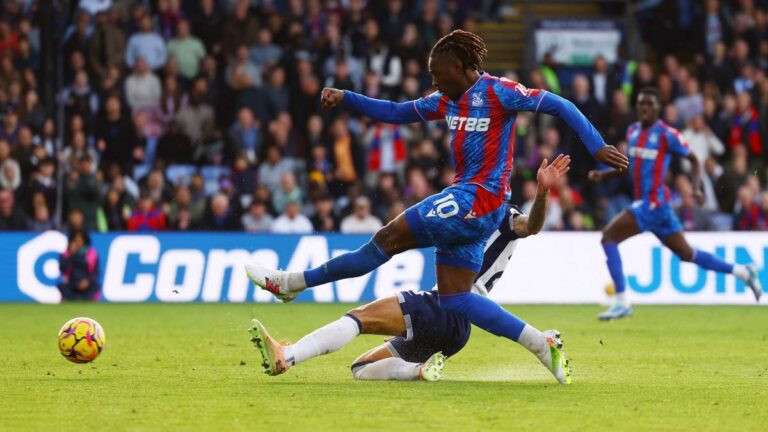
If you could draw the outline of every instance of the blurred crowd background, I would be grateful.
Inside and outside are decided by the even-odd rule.
[[[444,122],[398,126],[378,123],[340,109],[320,110],[320,90],[325,86],[356,91],[372,97],[404,102],[428,94],[432,83],[425,64],[432,43],[455,28],[475,31],[478,23],[496,20],[517,2],[478,0],[97,0],[4,0],[0,18],[0,230],[84,229],[89,231],[202,230],[296,233],[336,231],[351,233],[372,233],[408,207],[451,184],[450,136]],[[566,71],[549,56],[530,68],[488,71],[569,98],[592,121],[608,143],[625,149],[624,131],[635,118],[633,106],[638,89],[655,86],[664,100],[663,120],[681,130],[702,164],[704,204],[694,203],[689,166],[676,163],[668,180],[679,216],[688,230],[765,230],[768,216],[768,192],[765,187],[768,155],[768,1],[663,1],[645,0],[602,4],[605,16],[624,20],[639,31],[619,47],[619,60],[611,64],[599,56],[591,67]],[[633,200],[629,177],[594,185],[587,181],[587,171],[598,168],[576,136],[555,118],[523,112],[518,116],[512,201],[527,210],[535,194],[535,170],[542,160],[563,152],[573,155],[572,171],[553,192],[545,230],[597,230]]]

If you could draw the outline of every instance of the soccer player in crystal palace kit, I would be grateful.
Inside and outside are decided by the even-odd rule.
[[[616,289],[616,300],[606,311],[597,316],[601,320],[612,320],[630,316],[634,313],[625,295],[625,279],[618,244],[639,233],[650,231],[668,248],[683,261],[696,263],[700,267],[722,273],[732,274],[745,282],[750,288],[758,302],[762,292],[756,269],[753,265],[741,265],[727,263],[707,252],[692,248],[683,235],[683,228],[670,204],[670,192],[664,181],[672,156],[685,157],[691,162],[694,192],[701,198],[699,173],[700,163],[679,132],[659,119],[661,104],[657,91],[652,88],[644,88],[639,92],[636,107],[639,121],[629,126],[626,134],[630,164],[630,170],[590,171],[589,178],[597,182],[610,177],[630,173],[633,180],[636,199],[629,208],[617,215],[603,230],[602,245],[606,255],[608,268]]]
[[[252,340],[260,353],[265,373],[276,376],[296,365],[315,357],[336,351],[351,342],[360,334],[374,334],[394,337],[357,358],[351,367],[354,378],[364,380],[418,380],[435,381],[441,379],[446,359],[461,350],[468,341],[471,326],[469,321],[440,307],[437,289],[430,291],[403,291],[352,310],[337,320],[324,326],[305,336],[294,344],[283,346],[271,337],[262,323],[254,318],[251,330]],[[485,296],[493,289],[505,270],[517,246],[518,240],[536,234],[541,230],[546,216],[549,191],[568,170],[569,156],[560,155],[549,165],[544,160],[537,174],[538,188],[529,216],[516,207],[508,205],[501,223],[486,242],[481,268],[472,288],[475,293]],[[570,383],[571,373],[558,330],[548,330],[541,332],[534,327],[520,320],[523,327],[517,342],[535,355],[560,383]]]
[[[393,255],[415,248],[436,246],[436,270],[439,306],[494,334],[518,342],[524,326],[520,320],[489,299],[471,291],[482,265],[484,248],[488,239],[506,216],[505,202],[509,195],[509,180],[512,164],[514,125],[517,111],[542,112],[560,117],[576,132],[595,158],[617,169],[627,169],[629,160],[615,148],[606,145],[597,131],[572,103],[546,91],[527,88],[520,84],[481,72],[487,50],[480,36],[457,29],[436,42],[429,56],[429,70],[437,91],[418,100],[399,103],[374,99],[352,92],[325,88],[320,99],[324,107],[342,106],[362,113],[376,120],[391,123],[410,123],[445,119],[452,136],[451,145],[456,174],[453,185],[413,206],[377,232],[371,240],[357,250],[339,256],[316,268],[301,272],[287,272],[266,268],[256,263],[245,265],[246,273],[256,285],[271,292],[282,301],[290,301],[307,288],[366,274],[389,260]]]

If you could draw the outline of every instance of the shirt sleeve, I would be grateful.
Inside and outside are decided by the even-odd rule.
[[[399,103],[372,98],[350,91],[345,91],[341,104],[345,107],[361,113],[375,120],[387,123],[396,124],[400,124],[420,122],[425,120],[417,111],[415,105],[415,101],[410,101]]]
[[[690,149],[686,140],[678,130],[671,129],[666,132],[669,146],[669,151],[674,154],[683,157],[687,157],[690,153]]]
[[[445,108],[441,108],[440,101],[442,94],[438,92],[434,92],[431,94],[414,101],[414,107],[416,111],[424,121],[439,120],[445,116]]]
[[[503,78],[502,77],[494,87],[497,97],[505,109],[509,111],[524,111],[537,112],[542,99],[546,92],[539,89],[530,89],[519,83]]]

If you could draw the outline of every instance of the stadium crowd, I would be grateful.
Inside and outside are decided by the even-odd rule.
[[[412,204],[451,184],[450,136],[443,122],[399,126],[377,123],[340,109],[320,110],[320,92],[324,86],[353,90],[372,97],[403,101],[427,95],[432,84],[425,65],[431,44],[454,28],[475,30],[479,21],[498,18],[498,2],[471,0],[420,0],[413,5],[401,0],[155,0],[149,1],[81,0],[59,42],[65,65],[54,111],[46,110],[39,95],[41,42],[37,3],[33,0],[5,0],[0,25],[0,230],[86,229],[91,231],[202,230],[297,233],[333,231],[371,233]],[[668,182],[686,230],[765,230],[768,226],[768,191],[765,187],[768,156],[768,14],[764,2],[707,0],[703,2],[639,2],[687,5],[687,9],[668,11],[648,8],[631,13],[639,24],[663,15],[689,19],[685,38],[661,40],[653,31],[643,37],[653,51],[643,59],[629,58],[622,49],[615,65],[598,56],[593,67],[567,73],[548,56],[531,71],[492,71],[532,87],[545,89],[569,97],[613,146],[625,147],[624,130],[634,120],[633,105],[636,94],[644,86],[656,86],[664,102],[663,120],[681,130],[702,164],[704,203],[695,202],[687,165],[676,166]],[[631,177],[619,178],[594,186],[586,177],[595,164],[576,136],[549,116],[520,113],[517,126],[512,200],[526,209],[535,195],[535,171],[541,160],[565,151],[573,156],[573,169],[553,194],[545,230],[597,230],[633,199]],[[58,106],[63,109],[63,122],[56,122]]]

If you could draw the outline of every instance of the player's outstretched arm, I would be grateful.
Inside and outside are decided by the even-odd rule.
[[[375,120],[388,123],[399,124],[412,123],[419,122],[424,120],[416,110],[414,101],[410,101],[399,103],[377,99],[367,97],[358,93],[330,88],[324,88],[321,94],[321,103],[324,108],[332,108],[340,105],[361,113]]]
[[[546,217],[549,198],[551,188],[555,186],[560,178],[568,172],[570,168],[570,156],[560,154],[550,165],[547,160],[543,160],[537,173],[537,192],[532,207],[528,216],[522,216],[515,218],[514,226],[513,228],[518,237],[525,237],[539,233],[543,227]]]
[[[614,147],[606,145],[599,133],[589,121],[576,107],[573,103],[557,95],[547,92],[542,98],[538,111],[559,117],[568,124],[570,128],[576,132],[591,154],[599,161],[604,163],[618,170],[624,170],[628,168],[629,164],[628,158]]]

